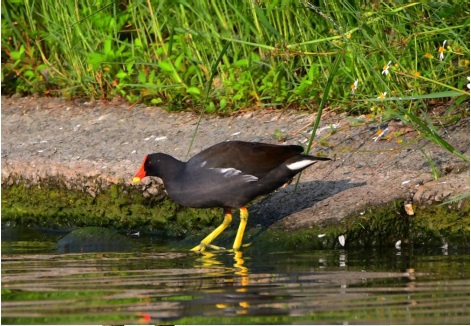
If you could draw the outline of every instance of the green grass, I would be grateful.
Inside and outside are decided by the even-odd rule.
[[[295,104],[297,108],[311,109],[321,100],[336,57],[341,57],[340,66],[328,95],[330,103],[358,114],[370,109],[364,100],[373,99],[385,92],[396,97],[421,96],[444,91],[455,91],[443,97],[469,95],[464,87],[469,71],[469,4],[460,0],[455,3],[429,2],[400,5],[392,1],[365,3],[361,1],[337,1],[316,8],[303,1],[272,1],[268,2],[238,1],[144,1],[120,2],[81,0],[58,5],[48,1],[2,1],[2,83],[6,92],[33,93],[101,98],[125,97],[130,102],[142,101],[155,104],[163,104],[172,109],[197,108],[203,104],[214,63],[229,41],[229,47],[221,58],[205,104],[205,112],[229,113],[240,108],[267,107],[282,107]],[[447,40],[443,60],[439,60],[439,47]],[[386,76],[381,73],[383,68],[391,60],[390,73]],[[358,79],[358,89],[352,95],[350,86]]]

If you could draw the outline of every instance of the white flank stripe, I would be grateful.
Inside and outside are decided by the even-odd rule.
[[[238,175],[242,173],[241,171],[233,168],[218,168],[214,169],[222,173],[225,177],[229,177],[234,175]]]
[[[223,174],[225,178],[229,178],[234,176],[238,176],[242,174],[243,173],[239,170],[232,168],[209,168]],[[258,181],[258,178],[256,176],[248,175],[243,174],[241,177],[246,182],[253,182]]]
[[[248,175],[243,175],[243,180],[246,182],[253,182],[258,181],[258,178],[256,176]]]
[[[291,170],[299,170],[304,168],[316,162],[315,160],[308,160],[307,159],[299,161],[286,165],[287,168]]]

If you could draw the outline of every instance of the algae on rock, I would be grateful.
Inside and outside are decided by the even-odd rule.
[[[222,216],[220,209],[195,209],[182,207],[174,203],[168,198],[157,199],[152,197],[145,198],[139,189],[123,184],[111,184],[108,188],[96,192],[95,197],[84,191],[69,189],[62,183],[56,180],[38,185],[29,185],[18,181],[8,186],[2,187],[2,223],[10,222],[15,224],[65,229],[76,227],[91,226],[109,227],[124,231],[139,230],[150,233],[155,233],[167,237],[183,237],[186,233],[200,229],[205,226],[217,224]]]

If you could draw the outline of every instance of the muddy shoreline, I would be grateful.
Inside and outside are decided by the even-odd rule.
[[[137,186],[131,184],[131,178],[139,167],[145,154],[158,151],[167,153],[184,160],[199,117],[192,112],[170,113],[158,108],[139,105],[130,108],[126,102],[70,101],[58,98],[2,98],[2,222],[33,223],[35,217],[24,219],[31,207],[21,207],[22,200],[13,196],[32,196],[30,192],[22,195],[17,186],[46,191],[57,188],[83,194],[80,203],[91,198],[87,207],[92,207],[101,194],[109,192],[114,200],[106,204],[118,206],[114,218],[132,220],[140,209],[158,208],[165,195],[158,180],[148,180]],[[394,202],[411,201],[417,213],[424,209],[464,194],[469,194],[469,164],[425,139],[396,121],[389,121],[390,137],[374,142],[377,130],[388,125],[360,117],[355,118],[329,113],[322,118],[316,145],[312,151],[333,158],[333,162],[320,162],[303,172],[297,191],[293,193],[294,183],[250,206],[249,226],[275,230],[303,230],[321,225],[340,223],[347,217],[363,214],[379,206]],[[203,117],[189,157],[213,144],[228,140],[240,140],[276,143],[306,144],[315,114],[264,110],[227,117]],[[167,216],[155,228],[172,224],[184,224],[184,229],[193,230],[201,220],[204,227],[218,224],[220,212],[202,210],[209,216],[206,221],[199,212],[191,211],[188,218],[179,207],[165,206]],[[441,130],[446,140],[462,153],[469,156],[469,116]],[[424,153],[432,158],[440,177],[435,181]],[[469,211],[468,198],[449,207],[455,209]],[[88,225],[103,225],[95,215]],[[146,216],[145,225],[158,212]],[[73,213],[69,213],[69,225],[74,223]],[[110,226],[120,228],[111,221]],[[52,207],[54,200],[48,197]],[[74,207],[78,215],[81,209]],[[84,219],[79,225],[87,225]],[[121,226],[131,228],[129,223]],[[61,207],[62,212],[70,207]],[[102,214],[107,219],[106,210]],[[469,233],[469,215],[467,221]]]

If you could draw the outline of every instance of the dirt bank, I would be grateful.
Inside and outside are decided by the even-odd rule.
[[[70,191],[78,190],[93,198],[114,184],[122,185],[120,196],[124,196],[133,189],[147,197],[162,194],[162,189],[156,180],[148,180],[140,185],[132,186],[130,180],[139,167],[145,154],[160,151],[184,160],[199,117],[192,113],[169,113],[161,109],[138,105],[131,108],[124,102],[76,101],[48,98],[2,98],[2,190],[18,185],[32,186],[50,184],[52,180],[57,180]],[[379,122],[329,113],[323,117],[315,147],[311,153],[319,152],[335,160],[331,162],[320,162],[303,172],[297,192],[293,193],[294,183],[250,207],[252,226],[259,224],[265,227],[287,229],[299,229],[311,227],[320,223],[341,221],[346,217],[392,201],[412,200],[416,210],[469,192],[469,165],[395,121],[389,122],[392,138],[373,141],[380,126]],[[240,140],[276,143],[305,144],[316,114],[272,111],[257,111],[231,117],[205,117],[201,122],[190,156],[215,143],[228,140]],[[441,130],[446,140],[462,153],[469,155],[469,116]],[[435,181],[424,153],[431,157],[442,178]],[[9,203],[3,198],[2,211],[11,217],[17,209],[7,210]]]

